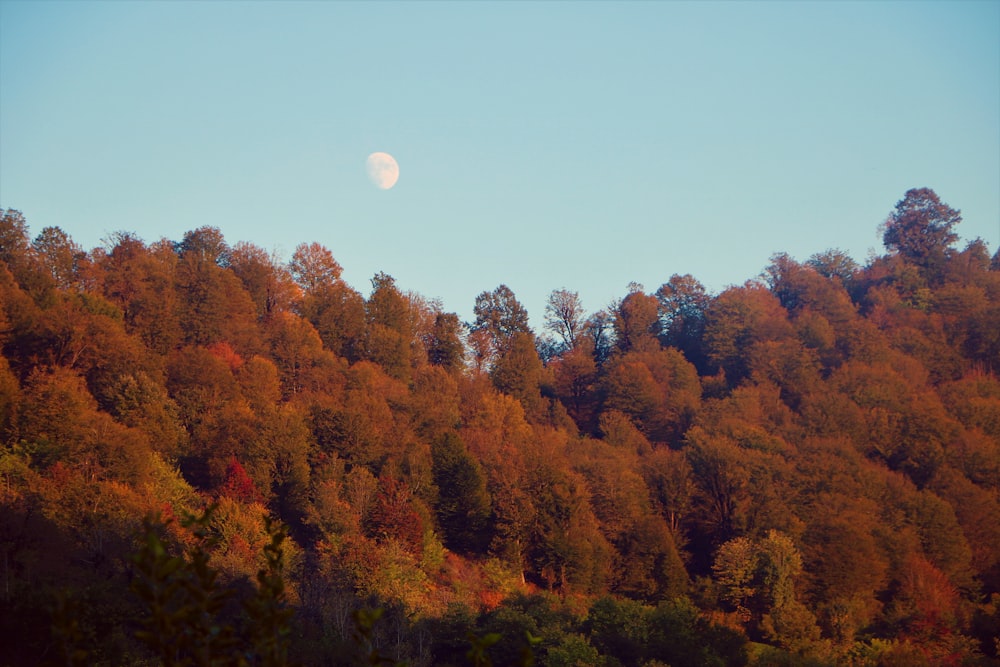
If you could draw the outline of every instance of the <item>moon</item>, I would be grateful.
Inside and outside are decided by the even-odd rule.
[[[379,189],[387,190],[393,187],[397,182],[399,175],[399,168],[398,164],[392,155],[384,152],[374,152],[367,157],[366,164],[367,172],[370,179]]]

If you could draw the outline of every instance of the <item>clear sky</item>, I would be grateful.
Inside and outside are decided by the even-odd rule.
[[[756,277],[778,250],[801,260],[834,246],[865,262],[870,250],[883,251],[876,229],[909,187],[933,187],[947,204],[963,211],[962,242],[978,236],[995,252],[1000,241],[1000,1],[903,2],[373,2],[73,2],[0,0],[0,206],[21,209],[34,232],[57,225],[88,249],[116,230],[131,230],[150,242],[205,225],[219,226],[231,244],[244,239],[288,257],[299,242],[318,241],[332,250],[350,283],[366,295],[378,270],[468,320],[476,295],[506,282],[540,325],[547,296],[554,288],[576,289],[591,312],[626,294],[632,280],[653,291],[675,273],[691,273],[713,291]],[[364,160],[375,150],[395,155],[401,172],[395,188],[381,191],[368,180]]]

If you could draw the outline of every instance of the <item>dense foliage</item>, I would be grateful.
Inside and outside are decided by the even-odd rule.
[[[802,262],[778,253],[759,278],[712,295],[692,276],[673,276],[652,293],[637,285],[602,311],[588,313],[572,290],[553,291],[538,333],[512,291],[503,285],[479,295],[469,324],[379,273],[366,297],[347,284],[330,249],[303,242],[286,262],[245,241],[232,245],[210,226],[151,243],[121,231],[87,252],[56,226],[32,236],[20,211],[0,210],[0,664],[212,664],[205,646],[221,646],[232,664],[355,664],[360,629],[371,660],[406,660],[410,665],[511,664],[575,665],[996,664],[1000,638],[1000,260],[978,239],[957,250],[959,213],[922,188],[907,192],[883,225],[886,252],[863,265],[831,249]]]

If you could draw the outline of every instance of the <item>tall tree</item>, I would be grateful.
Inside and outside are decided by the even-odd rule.
[[[829,279],[838,279],[846,288],[850,289],[858,269],[858,265],[845,251],[838,249],[829,249],[823,252],[814,254],[805,262],[823,276]]]
[[[428,350],[428,360],[431,364],[440,366],[451,372],[459,371],[463,367],[464,349],[461,337],[462,326],[457,315],[453,313],[436,312],[434,322],[427,344]]]
[[[648,352],[658,350],[660,346],[657,337],[659,330],[658,301],[654,296],[645,294],[639,285],[633,285],[629,294],[621,300],[613,310],[616,342],[621,352],[637,351]]]
[[[513,291],[507,286],[502,284],[491,292],[482,292],[476,299],[474,308],[475,320],[471,328],[473,332],[483,331],[488,334],[493,354],[501,354],[510,348],[516,333],[530,333],[527,311],[517,299]]]
[[[490,513],[490,498],[486,490],[485,477],[480,465],[469,453],[457,434],[449,431],[435,442],[432,447],[434,482],[439,492],[435,509],[438,521],[444,534],[445,545],[458,552],[478,554],[484,553],[489,543],[488,524]]]
[[[35,248],[29,241],[28,225],[22,213],[14,209],[0,209],[0,261],[4,262],[21,288],[30,294],[37,300],[49,291],[53,285],[53,279],[40,262]]]
[[[741,287],[733,287],[724,291],[714,299],[707,313],[704,341],[706,353],[710,363],[723,370],[730,386],[734,386],[751,374],[754,349],[760,343],[787,339],[795,334],[787,318],[787,313],[776,298],[762,285],[749,282]]]
[[[391,376],[407,381],[410,377],[411,349],[414,337],[408,301],[395,284],[395,280],[389,275],[380,272],[371,279],[373,290],[366,304],[366,310],[368,322],[366,348],[367,358],[381,365]]]
[[[259,319],[266,320],[275,312],[289,309],[300,294],[288,269],[279,262],[273,254],[269,254],[262,248],[251,243],[241,241],[237,243],[231,251],[230,266],[254,301]]]
[[[958,238],[953,229],[962,219],[959,211],[944,204],[933,190],[927,187],[908,190],[884,223],[883,242],[887,248],[898,253],[932,274],[936,274],[951,251],[951,247]]]
[[[230,249],[224,238],[223,234],[219,228],[210,226],[204,226],[197,229],[186,232],[182,241],[177,244],[177,249],[181,257],[186,257],[196,262],[208,262],[224,268],[229,266],[230,256]]]
[[[178,244],[180,259],[178,264],[176,286],[181,296],[182,328],[188,343],[205,345],[228,340],[243,352],[252,350],[259,338],[256,328],[256,311],[253,301],[235,274],[227,269],[230,263],[231,252],[219,229],[212,227],[203,227],[186,233],[182,242]]]
[[[545,327],[559,338],[564,349],[570,350],[575,348],[580,337],[584,331],[586,319],[582,303],[577,292],[562,289],[551,292],[545,308]]]
[[[62,289],[66,289],[78,282],[82,266],[87,260],[87,256],[82,247],[75,243],[60,227],[45,227],[35,239],[32,244],[42,264],[48,271],[57,286]]]
[[[675,274],[657,290],[656,295],[659,305],[660,336],[663,345],[679,348],[690,361],[700,367],[704,364],[701,347],[701,339],[705,326],[705,315],[711,300],[703,285],[690,274],[680,275]]]
[[[499,390],[520,400],[530,420],[534,421],[540,418],[544,409],[540,388],[542,365],[535,348],[533,336],[528,333],[520,332],[513,335],[509,348],[503,352],[493,365],[490,375],[494,385]]]
[[[303,243],[298,245],[289,264],[289,268],[296,282],[306,291],[314,291],[321,285],[328,285],[339,279],[342,273],[342,267],[334,258],[330,250],[320,244],[314,242],[309,244]]]

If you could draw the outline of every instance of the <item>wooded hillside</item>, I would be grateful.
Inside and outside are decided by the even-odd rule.
[[[712,295],[691,275],[671,275],[653,291],[634,284],[617,302],[589,312],[573,290],[553,291],[539,332],[512,291],[503,284],[477,297],[471,323],[379,273],[365,296],[344,282],[333,250],[303,242],[287,262],[246,241],[232,243],[210,226],[150,243],[122,231],[88,252],[57,226],[32,233],[20,211],[0,210],[0,664],[158,664],[135,634],[150,605],[133,592],[144,517],[160,516],[163,544],[179,555],[200,539],[179,519],[215,506],[203,530],[210,566],[235,597],[216,611],[217,622],[238,627],[243,613],[233,600],[253,592],[273,535],[266,517],[286,525],[284,591],[291,615],[288,658],[298,664],[352,664],[359,608],[383,609],[366,640],[382,655],[417,665],[468,665],[469,637],[503,636],[481,652],[496,664],[515,664],[531,634],[536,665],[997,665],[1000,633],[1000,259],[979,239],[957,248],[959,215],[927,188],[908,191],[882,226],[886,252],[861,265],[841,251],[827,250],[802,261],[777,253],[759,277]]]

